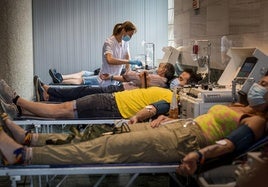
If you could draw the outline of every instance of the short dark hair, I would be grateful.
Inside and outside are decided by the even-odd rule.
[[[197,84],[200,80],[201,82],[202,78],[201,75],[195,73],[193,69],[189,68],[187,68],[182,71],[186,72],[190,74],[190,79],[186,82],[189,84]]]
[[[174,65],[170,63],[166,63],[165,66],[166,69],[165,74],[166,79],[167,77],[167,82],[168,82],[172,79],[174,78],[175,70],[175,69]]]

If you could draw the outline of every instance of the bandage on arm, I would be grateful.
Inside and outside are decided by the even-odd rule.
[[[138,121],[143,121],[152,117],[156,115],[156,109],[153,105],[149,105],[147,106],[138,112],[137,112],[135,116],[137,117]]]

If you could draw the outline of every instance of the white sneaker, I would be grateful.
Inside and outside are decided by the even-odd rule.
[[[13,103],[9,104],[5,103],[1,98],[0,101],[0,112],[3,113],[5,112],[6,113],[10,116],[9,117],[13,119],[19,116],[19,112],[17,106]]]
[[[0,97],[4,102],[8,104],[12,104],[13,103],[13,99],[17,96],[17,93],[2,79],[0,81]]]

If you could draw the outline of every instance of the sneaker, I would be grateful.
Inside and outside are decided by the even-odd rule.
[[[63,78],[61,74],[60,73],[56,73],[55,75],[60,82],[60,84],[63,80]]]
[[[57,72],[57,71],[54,67],[54,69],[52,69],[52,71],[55,75]]]
[[[0,100],[0,112],[3,113],[5,112],[6,113],[10,116],[9,117],[13,119],[19,116],[19,112],[17,106],[13,103],[10,104],[6,103],[1,99]]]
[[[44,97],[43,96],[44,90],[42,86],[45,84],[41,82],[39,77],[36,75],[34,77],[34,89],[36,97],[36,100],[37,102],[44,101]]]
[[[13,99],[16,98],[17,94],[2,78],[0,81],[0,97],[4,102],[8,104],[12,104],[13,103]]]
[[[51,76],[53,83],[61,83],[61,80],[57,78],[59,77],[56,76],[57,73],[55,69],[49,69],[49,75]]]

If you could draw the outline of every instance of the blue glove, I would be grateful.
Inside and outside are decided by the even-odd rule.
[[[142,62],[138,60],[129,60],[129,64],[133,65],[142,66]]]

